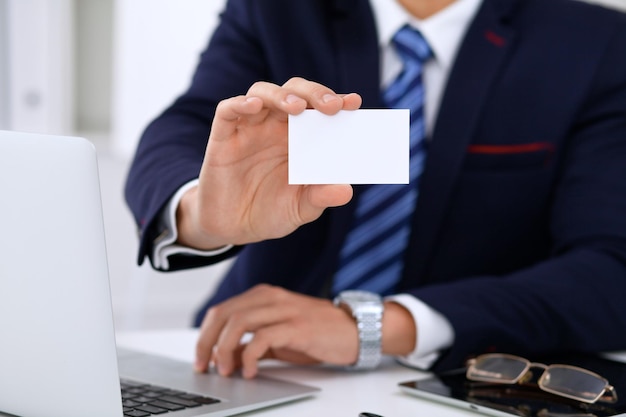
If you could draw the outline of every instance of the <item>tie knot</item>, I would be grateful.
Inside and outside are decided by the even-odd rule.
[[[420,32],[408,25],[404,25],[393,37],[393,42],[400,57],[405,61],[416,61],[420,63],[423,63],[433,56],[432,50],[427,42]]]

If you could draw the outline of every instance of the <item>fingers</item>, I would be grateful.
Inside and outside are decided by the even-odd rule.
[[[246,96],[239,96],[226,99],[218,103],[211,131],[211,141],[229,140],[236,132],[242,123],[253,125],[259,124],[265,120],[269,112],[282,121],[286,121],[289,114],[300,114],[307,106],[307,102],[303,99],[276,85],[264,82],[258,82],[251,88]]]
[[[362,99],[360,95],[356,93],[348,93],[350,94],[341,95],[343,102],[344,105],[343,110],[355,110],[360,108],[362,104]]]
[[[222,366],[227,375],[231,370],[231,360],[226,358],[228,352],[232,352],[246,331],[254,330],[262,323],[272,321],[275,313],[269,309],[264,313],[254,313],[258,311],[263,312],[262,306],[276,302],[283,296],[284,290],[267,285],[261,284],[242,294],[209,309],[200,328],[200,335],[196,347],[196,360],[194,368],[198,372],[206,372],[210,362],[215,355],[220,354],[223,361]],[[219,351],[215,348],[221,339],[222,344]]]
[[[360,107],[362,102],[361,98],[357,93],[343,94],[337,94],[331,89],[321,84],[296,77],[291,79],[281,86],[265,82],[257,82],[249,89],[246,95],[248,97],[258,97],[262,99],[265,106],[271,109],[279,110],[287,114],[299,114],[306,108],[312,108],[329,115],[335,114],[341,110],[354,110]]]
[[[239,296],[211,308],[207,312],[203,320],[200,330],[200,335],[196,347],[196,355],[195,370],[198,372],[206,372],[211,361],[214,355],[214,350],[223,328],[227,322],[228,318],[237,312]]]
[[[277,99],[282,99],[284,95],[297,97],[303,99],[307,104],[306,108],[313,108],[318,110],[323,113],[331,115],[336,113],[343,108],[343,99],[331,89],[321,84],[295,77],[291,79],[280,87],[265,83],[257,83],[249,90],[248,95],[261,95],[270,89],[274,89],[278,95]]]
[[[197,371],[203,372],[207,370],[209,361],[213,358],[221,375],[228,376],[241,367],[244,377],[251,378],[257,374],[259,359],[272,358],[302,364],[308,364],[324,362],[339,365],[353,364],[358,354],[358,333],[356,324],[352,317],[336,307],[330,301],[291,292],[281,288],[267,285],[260,285],[211,309],[204,320],[197,348]],[[251,338],[242,343],[242,336],[249,332]]]
[[[291,346],[292,338],[294,334],[287,325],[282,323],[276,325],[265,327],[255,333],[254,337],[244,348],[241,353],[241,363],[243,376],[246,378],[253,378],[258,372],[258,361],[268,356],[269,352],[273,349],[279,349]]]
[[[213,357],[217,365],[218,372],[222,375],[229,375],[237,368],[241,366],[241,341],[243,336],[248,332],[254,332],[253,341],[265,330],[258,330],[262,328],[267,328],[268,324],[280,322],[286,317],[290,317],[293,312],[289,306],[282,309],[269,309],[262,306],[254,308],[248,308],[245,312],[241,312],[231,315],[223,328],[213,353]],[[256,360],[261,359],[266,351],[262,351],[256,356]],[[246,351],[247,347],[242,350]]]
[[[200,336],[196,345],[196,358],[194,368],[196,372],[208,372],[209,364],[212,360],[214,344],[219,334],[219,328],[212,325],[213,320],[210,316],[217,314],[214,309],[210,309],[204,317],[200,330]]]
[[[331,115],[336,113],[341,110],[354,110],[360,107],[362,101],[360,96],[356,93],[344,94],[337,94],[331,89],[321,84],[298,77],[294,77],[287,81],[282,87],[297,96],[307,101],[309,107],[317,110],[325,114]]]
[[[289,80],[281,86],[266,82],[258,82],[252,85],[245,96],[239,96],[223,100],[218,104],[212,129],[211,140],[227,140],[235,133],[242,120],[249,124],[259,124],[270,114],[282,121],[286,121],[288,116],[299,114],[307,108],[313,108],[325,114],[332,115],[342,110],[354,110],[360,108],[362,101],[361,96],[355,93],[338,94],[324,85],[297,77]]]
[[[256,97],[252,97],[238,96],[221,101],[216,108],[215,120],[212,126],[210,140],[215,141],[221,141],[228,140],[238,129],[240,118],[243,116],[250,116],[261,113],[263,106],[263,100]]]

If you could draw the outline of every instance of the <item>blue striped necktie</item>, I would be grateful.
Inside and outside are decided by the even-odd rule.
[[[351,228],[347,235],[339,256],[339,266],[335,275],[332,289],[334,294],[347,289],[362,289],[385,295],[392,293],[402,273],[404,253],[408,242],[410,231],[410,221],[418,195],[417,182],[422,172],[425,158],[424,91],[422,80],[423,65],[432,55],[431,49],[421,34],[409,26],[405,26],[397,32],[393,39],[394,46],[404,65],[401,73],[383,92],[383,100],[388,108],[410,108],[410,165],[409,184],[387,185],[389,184],[371,185],[359,196]]]

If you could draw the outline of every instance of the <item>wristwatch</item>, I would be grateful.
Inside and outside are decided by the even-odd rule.
[[[349,369],[362,370],[373,369],[379,364],[382,354],[382,327],[383,305],[382,298],[377,294],[371,292],[358,290],[341,291],[334,300],[334,304],[353,316],[356,321],[358,330],[359,342],[359,356],[356,363],[348,367]]]

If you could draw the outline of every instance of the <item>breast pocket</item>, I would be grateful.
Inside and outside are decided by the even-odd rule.
[[[465,169],[469,171],[485,171],[498,170],[502,171],[511,170],[520,170],[547,167],[552,163],[555,148],[553,144],[549,142],[528,142],[530,143],[510,144],[470,144],[467,148],[464,165]]]

